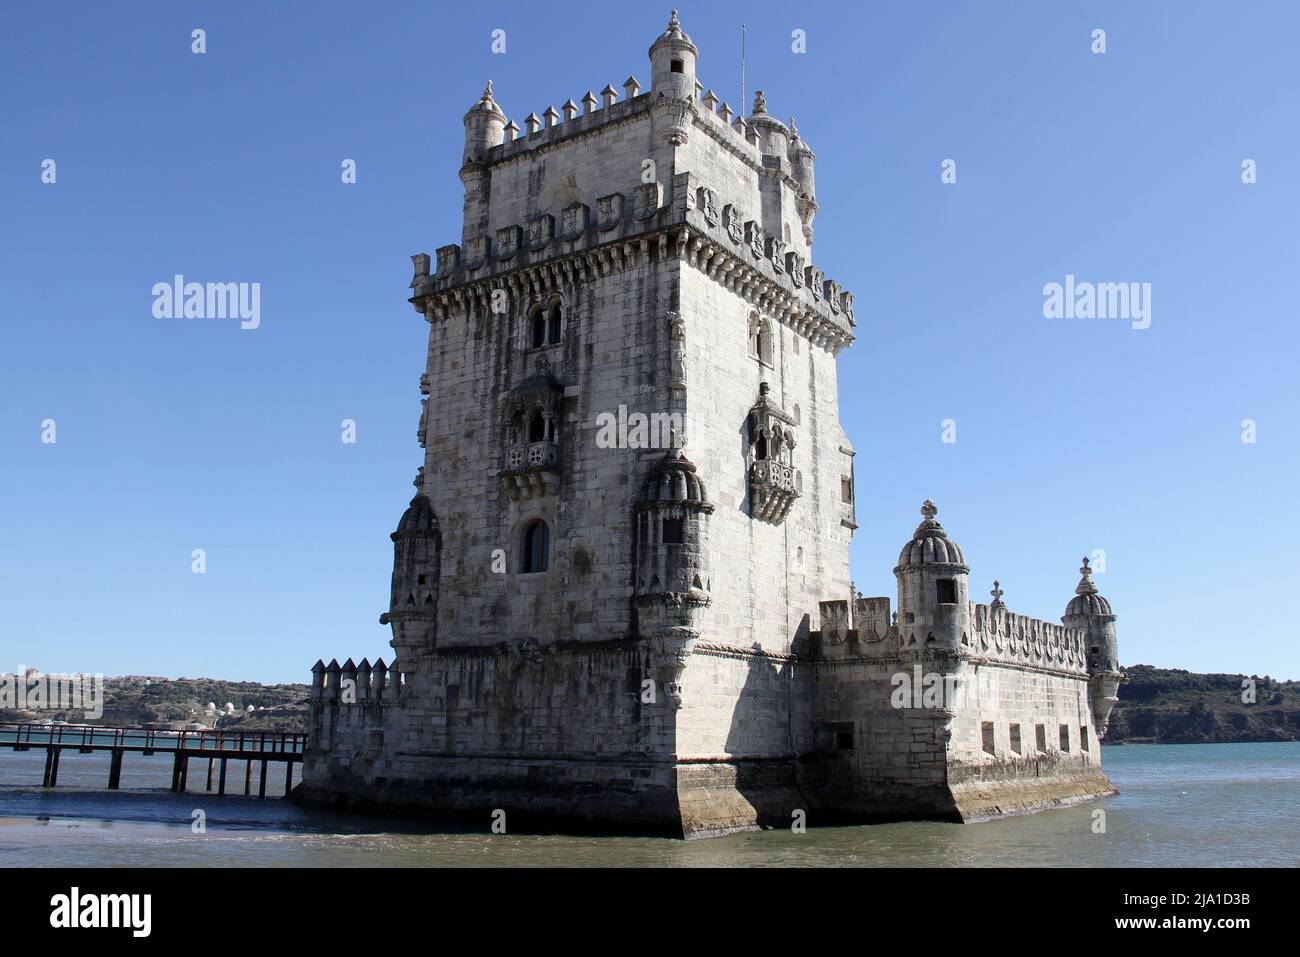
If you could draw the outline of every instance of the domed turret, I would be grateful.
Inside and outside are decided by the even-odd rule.
[[[1122,675],[1119,669],[1117,647],[1116,618],[1107,599],[1100,595],[1097,586],[1091,579],[1091,570],[1088,558],[1084,556],[1080,570],[1081,579],[1062,619],[1064,625],[1084,632],[1090,692],[1090,702],[1099,736],[1104,736],[1111,711],[1117,699],[1117,691]]]
[[[1075,590],[1076,595],[1068,604],[1062,621],[1066,626],[1083,630],[1087,636],[1087,658],[1090,672],[1118,672],[1118,667],[1115,623],[1116,617],[1108,600],[1099,594],[1098,586],[1091,579],[1092,570],[1088,558],[1084,556],[1080,570],[1081,578]]]
[[[435,636],[440,574],[441,535],[437,518],[423,487],[425,470],[421,467],[414,482],[417,491],[390,538],[394,543],[394,565],[391,583],[390,608],[380,619],[381,623],[391,625],[393,632],[392,644],[401,660],[409,660],[411,656],[432,647]]]
[[[1076,590],[1076,597],[1070,600],[1063,618],[1084,615],[1114,615],[1107,599],[1100,595],[1098,588],[1091,578],[1091,570],[1088,557],[1084,557],[1080,572],[1082,576]]]
[[[673,10],[667,29],[649,48],[649,56],[651,63],[651,91],[665,93],[676,98],[695,99],[696,69],[698,50],[689,36],[682,31],[677,11]]]
[[[799,191],[796,204],[806,242],[811,246],[813,234],[812,223],[819,208],[816,199],[815,172],[815,154],[807,143],[800,135],[792,115],[789,126],[790,140],[788,155],[792,175],[799,185]]]
[[[970,614],[968,591],[968,568],[962,551],[935,519],[938,509],[928,498],[921,507],[923,519],[900,554],[898,566],[894,570],[898,583],[899,633],[902,650],[927,648],[955,650],[968,642]]]
[[[702,508],[708,504],[707,492],[694,464],[687,459],[680,449],[671,449],[657,467],[645,489],[644,500],[662,506],[674,503],[694,508]],[[712,505],[707,510],[712,511]]]
[[[714,508],[707,498],[707,492],[694,464],[687,459],[680,449],[672,448],[655,467],[645,484],[636,515],[637,594],[642,596],[683,595],[694,593],[703,601],[709,588],[709,574],[705,550],[706,520]]]
[[[784,169],[789,169],[790,132],[785,125],[767,112],[765,94],[759,89],[755,94],[752,114],[747,119],[748,126],[754,130],[758,138],[761,153],[776,158]]]
[[[466,164],[479,160],[487,150],[503,143],[506,117],[493,98],[492,84],[490,79],[481,97],[464,116],[465,142],[463,161]]]
[[[430,502],[420,486],[421,479],[417,478],[416,483],[419,490],[400,519],[397,529],[389,536],[395,543],[400,538],[410,537],[424,533],[437,533],[438,523]]]
[[[898,560],[899,568],[908,568],[915,565],[932,564],[948,564],[965,565],[964,554],[958,545],[949,539],[947,533],[934,517],[938,510],[934,503],[927,499],[921,508],[923,520],[916,529],[912,540],[903,547]]]

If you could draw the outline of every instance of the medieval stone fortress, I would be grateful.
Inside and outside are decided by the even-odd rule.
[[[839,422],[836,356],[854,341],[853,297],[814,265],[815,155],[794,126],[769,115],[762,92],[740,117],[695,79],[698,50],[674,16],[650,49],[650,89],[629,81],[527,117],[524,130],[504,116],[489,86],[465,116],[461,241],[415,257],[411,302],[430,326],[419,433],[425,461],[396,532],[389,623],[395,660],[315,666],[310,744],[300,798],[348,804],[394,805],[483,821],[503,810],[514,828],[584,828],[703,837],[745,829],[917,817],[970,821],[1066,804],[1115,793],[1101,769],[1100,743],[1119,683],[1114,615],[1085,568],[1059,625],[1009,612],[996,585],[990,605],[970,600],[966,558],[929,503],[897,560],[898,604],[854,593],[848,547],[856,524],[853,449]],[[668,441],[597,442],[597,423],[624,407],[668,427]]]

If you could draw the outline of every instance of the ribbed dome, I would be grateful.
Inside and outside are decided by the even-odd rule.
[[[1085,556],[1080,572],[1082,577],[1076,589],[1076,597],[1070,600],[1065,611],[1064,617],[1079,615],[1113,615],[1112,609],[1107,599],[1100,595],[1096,584],[1092,582],[1089,559]]]
[[[1065,616],[1084,615],[1092,614],[1109,615],[1113,614],[1110,604],[1102,595],[1078,595],[1068,603]]]
[[[673,502],[703,504],[708,502],[707,492],[694,464],[689,461],[679,449],[671,449],[657,466],[646,484],[643,499],[648,502]]]
[[[488,113],[504,118],[504,113],[494,101],[493,96],[492,84],[489,80],[486,87],[480,99],[473,105],[466,115],[467,119],[470,115],[477,113]]]
[[[404,512],[396,530],[390,537],[395,540],[399,537],[430,533],[438,531],[438,521],[428,498],[423,491],[424,469],[421,467],[413,483],[417,489],[417,493],[410,502],[408,509]]]
[[[681,28],[680,21],[676,10],[672,10],[670,20],[666,31],[650,46],[650,53],[653,57],[654,52],[661,44],[668,43],[675,49],[688,49],[698,56],[698,50],[692,40]]]
[[[913,539],[904,546],[899,556],[898,567],[902,569],[913,566],[927,564],[966,564],[962,550],[955,542],[949,540],[946,532],[934,518],[938,511],[933,502],[927,499],[921,508],[921,512],[924,518],[915,531]]]

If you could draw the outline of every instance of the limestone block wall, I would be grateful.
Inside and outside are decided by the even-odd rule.
[[[788,655],[796,638],[814,628],[819,600],[849,595],[848,527],[840,522],[847,513],[842,498],[841,479],[851,475],[850,447],[838,418],[838,389],[834,354],[774,321],[771,363],[752,358],[747,345],[751,305],[737,293],[689,266],[681,275],[687,378],[686,419],[689,439],[687,452],[704,476],[717,507],[710,519],[710,549],[714,567],[727,573],[714,576],[711,640],[748,647],[756,643],[765,651]],[[770,383],[770,397],[797,421],[793,464],[802,474],[802,493],[782,523],[774,525],[751,516],[745,456],[748,448],[746,419],[764,381]]]
[[[1090,709],[1086,677],[993,663],[965,662],[958,675],[962,703],[953,722],[949,753],[954,766],[988,766],[1005,775],[1009,768],[1046,758],[1065,765],[1100,766],[1100,751]],[[1012,735],[1015,730],[1019,730],[1017,747]]]
[[[440,644],[479,644],[528,637],[544,642],[566,639],[599,640],[625,636],[630,623],[632,509],[645,474],[664,452],[597,447],[597,416],[624,406],[647,413],[668,411],[667,368],[668,335],[667,316],[675,268],[649,255],[623,269],[557,290],[565,317],[562,343],[540,350],[523,349],[525,324],[534,296],[520,296],[503,317],[469,307],[435,318],[431,325],[427,373],[433,391],[426,426],[425,488],[441,526],[443,543],[439,619]],[[513,388],[543,369],[543,359],[559,383],[559,472],[550,495],[513,498],[500,475],[508,442],[503,402]],[[523,528],[536,517],[551,526],[551,561],[545,573],[520,573]],[[506,574],[493,572],[493,551],[506,550]]]
[[[415,808],[425,806],[449,813],[487,815],[487,801],[509,813],[593,822],[627,814],[627,829],[672,830],[680,826],[672,756],[677,710],[671,698],[660,693],[653,702],[642,700],[642,681],[657,665],[644,648],[528,647],[431,655],[418,662],[398,697],[379,703],[346,704],[336,700],[314,700],[312,749],[304,769],[304,798],[366,804],[392,802]]]
[[[811,745],[810,718],[812,712],[810,671],[787,656],[757,653],[743,648],[723,648],[701,639],[683,674],[682,707],[678,715],[675,751],[678,757],[728,759],[737,757],[791,760]]]
[[[913,663],[892,659],[857,659],[817,662],[813,667],[815,748],[803,765],[801,783],[823,813],[889,816],[903,814],[950,816],[952,809],[947,790],[943,709],[920,707],[893,708],[894,675],[912,671]]]

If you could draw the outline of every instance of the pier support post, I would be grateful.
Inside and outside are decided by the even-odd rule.
[[[60,755],[61,748],[53,747],[49,747],[47,751],[46,763],[42,787],[52,788],[56,786]]]
[[[291,790],[292,786],[293,766],[294,762],[291,760],[286,760],[285,795],[286,798]]]
[[[264,799],[266,795],[266,783],[268,763],[264,758],[261,762],[261,769],[259,787],[259,798]]]
[[[244,786],[244,796],[251,796],[251,786],[252,764],[251,758],[246,760],[246,770]]]
[[[228,759],[223,756],[220,760],[219,783],[219,788],[218,792],[219,796],[224,796],[225,792]]]
[[[213,785],[213,777],[215,761],[215,758],[209,757],[208,762],[206,785],[206,791],[211,792]]]
[[[116,790],[120,788],[121,773],[124,755],[124,750],[120,748],[114,748],[111,754],[110,767],[108,786],[109,790]]]
[[[183,790],[182,770],[184,762],[183,754],[178,750],[174,756],[172,774],[171,791],[178,792]]]

